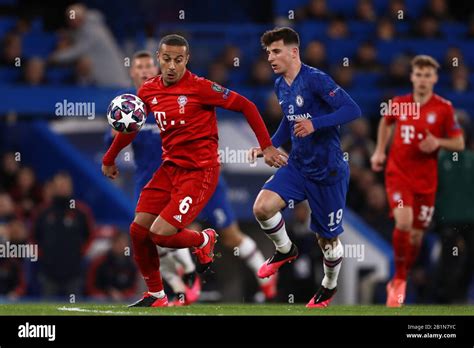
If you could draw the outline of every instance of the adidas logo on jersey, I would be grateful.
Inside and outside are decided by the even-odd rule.
[[[182,215],[177,215],[173,216],[174,219],[181,223],[182,221]]]
[[[156,98],[157,97],[154,97],[151,103],[153,104],[157,104],[158,102]]]

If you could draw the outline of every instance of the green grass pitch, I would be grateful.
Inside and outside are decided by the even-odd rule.
[[[288,315],[292,316],[311,315],[333,316],[342,315],[358,316],[371,315],[431,315],[435,316],[464,315],[474,315],[474,306],[464,305],[447,306],[433,305],[407,305],[402,308],[387,308],[382,305],[335,305],[322,309],[306,309],[303,304],[197,304],[185,307],[151,308],[127,308],[125,304],[102,304],[80,303],[71,304],[51,303],[22,303],[20,304],[0,304],[0,315],[63,315],[67,316],[82,315],[96,315],[115,316],[144,315],[184,316],[223,315],[238,316],[242,315],[261,316],[271,316]]]

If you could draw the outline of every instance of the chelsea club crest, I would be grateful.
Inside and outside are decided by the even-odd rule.
[[[304,103],[304,100],[302,96],[301,95],[297,95],[296,99],[296,103],[298,107],[302,107]]]

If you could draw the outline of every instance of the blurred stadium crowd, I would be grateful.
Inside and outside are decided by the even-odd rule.
[[[221,14],[224,19],[205,18],[218,6],[216,1],[209,1],[210,11],[195,13],[182,1],[173,2],[168,9],[156,8],[152,1],[137,1],[132,10],[124,1],[111,6],[100,1],[90,1],[74,6],[74,21],[66,11],[67,3],[52,9],[31,1],[0,0],[0,37],[2,41],[0,60],[0,83],[5,85],[130,87],[126,61],[137,49],[156,50],[159,36],[177,28],[191,40],[191,70],[223,85],[242,92],[257,104],[271,133],[278,127],[282,114],[276,97],[271,93],[274,77],[263,51],[259,49],[259,34],[276,24],[293,26],[301,33],[303,61],[328,73],[359,102],[365,116],[342,129],[342,146],[349,155],[351,179],[347,205],[390,242],[393,224],[390,219],[382,176],[370,171],[369,159],[373,151],[380,103],[393,95],[410,91],[410,57],[417,52],[432,54],[442,65],[436,92],[453,101],[457,116],[465,132],[467,149],[462,154],[464,167],[454,169],[449,164],[449,153],[440,153],[440,185],[435,219],[418,264],[413,274],[410,293],[414,302],[463,302],[474,299],[474,203],[472,199],[474,195],[474,89],[474,14],[459,7],[459,1],[435,0],[359,0],[337,1],[326,0],[242,2],[241,6],[232,6]],[[83,203],[76,201],[76,213],[71,215],[67,208],[73,194],[73,184],[68,173],[59,173],[47,182],[38,182],[32,169],[20,164],[5,145],[2,150],[0,173],[0,239],[14,243],[37,242],[44,258],[41,267],[0,257],[0,294],[12,299],[29,295],[55,296],[74,293],[121,300],[133,294],[138,286],[132,258],[123,257],[123,249],[128,243],[127,237],[111,226],[95,226],[92,211]],[[309,213],[304,207],[293,211],[294,226],[290,229],[308,245],[312,243],[305,221]],[[452,257],[452,244],[468,251],[463,258]],[[186,27],[175,17],[181,7],[186,11]],[[238,22],[230,29],[217,29],[226,20]],[[311,264],[320,262],[314,252],[308,251]],[[280,282],[287,287],[296,280],[286,280],[284,275]],[[207,19],[215,24],[198,24]],[[309,276],[309,287],[315,281]],[[136,10],[136,16],[127,15]]]

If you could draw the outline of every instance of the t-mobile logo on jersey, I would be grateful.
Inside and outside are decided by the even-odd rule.
[[[167,121],[165,112],[154,111],[154,114],[155,120],[157,124],[161,131],[165,131],[165,125],[166,127],[169,123],[170,126],[175,126],[173,125],[178,124],[182,125],[185,124],[185,120],[172,120],[169,122]]]
[[[411,144],[411,140],[414,139],[415,135],[415,127],[411,125],[401,125],[400,133],[404,144]]]

